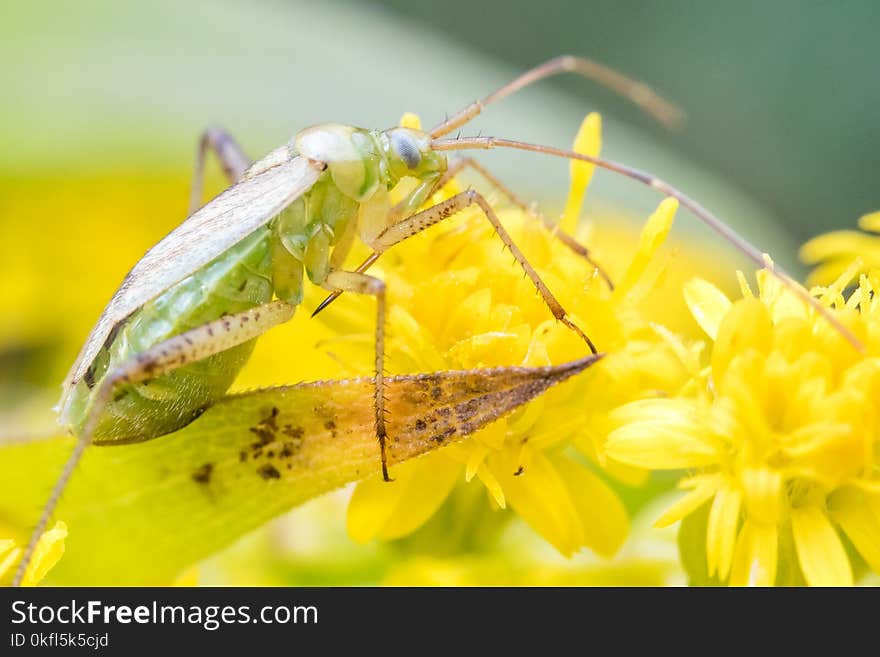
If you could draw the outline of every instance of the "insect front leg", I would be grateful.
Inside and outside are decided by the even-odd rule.
[[[244,343],[264,333],[272,327],[287,321],[293,316],[296,307],[281,301],[271,303],[222,317],[163,341],[123,362],[101,380],[73,451],[68,459],[33,532],[13,581],[14,587],[21,583],[39,538],[47,526],[65,488],[85,449],[91,442],[102,413],[120,387],[149,380],[191,363],[199,361]]]
[[[369,243],[376,253],[380,254],[392,246],[457,213],[472,205],[477,205],[492,225],[496,233],[535,286],[538,292],[556,319],[572,330],[586,342],[593,354],[597,353],[597,349],[588,336],[575,324],[569,319],[565,310],[549,289],[509,235],[486,199],[475,190],[467,190],[405,219],[387,228]]]
[[[392,481],[388,473],[386,447],[386,437],[384,383],[384,358],[386,287],[383,281],[375,277],[359,272],[336,270],[329,272],[322,285],[327,289],[335,291],[345,291],[371,295],[376,298],[375,367],[374,405],[375,413],[375,428],[380,447],[382,475],[385,481]]]
[[[450,166],[437,183],[437,189],[439,189],[466,168],[470,168],[477,172],[510,202],[521,210],[532,220],[540,223],[549,230],[551,234],[573,252],[586,260],[593,266],[611,290],[615,289],[610,276],[592,257],[588,248],[581,244],[573,237],[559,228],[558,224],[554,224],[546,217],[535,209],[533,205],[521,198],[501,181],[483,165],[473,158],[466,157],[458,160]]]
[[[205,162],[208,149],[212,150],[217,157],[225,174],[231,183],[239,181],[251,164],[251,159],[232,136],[221,127],[209,127],[202,134],[198,142],[188,214],[191,214],[201,206],[205,171]]]

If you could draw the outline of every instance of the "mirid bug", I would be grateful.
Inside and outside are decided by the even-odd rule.
[[[480,167],[468,159],[448,166],[445,150],[513,148],[586,161],[634,179],[675,198],[762,267],[769,268],[823,314],[828,315],[757,250],[701,206],[671,186],[650,175],[616,163],[550,147],[491,137],[443,138],[481,113],[486,106],[538,80],[566,71],[578,73],[619,91],[665,124],[675,123],[679,112],[645,86],[590,61],[564,55],[532,69],[485,98],[470,104],[428,132],[398,127],[380,131],[335,124],[312,126],[253,164],[231,137],[218,129],[208,130],[200,140],[189,218],[147,252],[125,278],[90,333],[64,384],[60,420],[79,438],[46,505],[17,572],[16,583],[20,582],[36,543],[84,449],[92,441],[107,443],[147,440],[183,427],[224,394],[252,351],[254,338],[291,318],[301,302],[305,277],[332,293],[314,312],[318,312],[344,291],[368,294],[376,298],[374,409],[383,478],[389,479],[385,452],[384,381],[385,285],[365,272],[386,249],[471,206],[477,206],[533,284],[555,318],[582,337],[593,354],[598,349],[572,320],[511,239],[484,196],[471,189],[424,209],[426,201],[465,165]],[[214,150],[233,185],[198,210],[204,161],[208,149]],[[374,253],[354,271],[341,268],[355,239],[363,241]],[[405,177],[418,182],[404,199],[392,207],[388,193]],[[561,241],[589,259],[589,251],[560,232]]]

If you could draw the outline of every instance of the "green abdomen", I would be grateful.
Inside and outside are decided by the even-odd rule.
[[[274,294],[271,279],[270,232],[268,227],[259,230],[192,275],[164,292],[132,315],[105,350],[101,352],[90,370],[91,388],[84,380],[77,383],[69,417],[75,432],[79,432],[101,378],[120,363],[167,339],[218,318],[269,302]],[[255,341],[251,341],[142,383],[122,387],[103,413],[95,434],[95,442],[134,441],[150,439],[185,426],[213,402],[223,396],[251,354]]]

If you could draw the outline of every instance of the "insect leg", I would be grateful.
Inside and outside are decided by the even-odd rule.
[[[627,98],[645,112],[667,127],[675,127],[682,121],[683,113],[680,109],[654,92],[651,88],[595,61],[569,55],[564,55],[552,59],[524,73],[489,95],[468,105],[432,129],[429,134],[434,138],[445,135],[462,126],[480,114],[487,105],[500,100],[540,80],[566,72],[571,72],[592,80]]]
[[[542,223],[550,232],[573,252],[587,260],[597,271],[612,291],[614,288],[613,281],[606,271],[593,259],[588,249],[547,219],[505,185],[487,169],[474,159],[465,157],[457,160],[428,188],[425,197],[429,197],[438,191],[466,167],[471,167],[479,173],[494,187],[512,203],[518,207],[531,219]],[[414,216],[408,213],[414,211],[412,197],[406,197],[390,210],[387,219],[394,226],[407,216]],[[331,267],[340,267],[351,246],[343,241],[334,249]],[[313,312],[312,316],[318,314],[343,293],[338,288],[325,298]],[[379,253],[374,253],[354,271],[361,273],[365,272],[379,257]]]
[[[380,447],[382,474],[385,481],[392,481],[388,473],[386,449],[387,432],[385,422],[384,371],[385,309],[386,287],[383,281],[375,277],[359,272],[335,270],[329,273],[323,284],[325,288],[336,291],[347,291],[375,296],[377,312],[375,342],[375,385],[374,390],[375,428]]]
[[[369,244],[378,253],[382,253],[390,247],[459,212],[472,205],[477,205],[492,225],[499,237],[512,253],[515,259],[532,282],[555,318],[580,336],[587,344],[593,353],[597,353],[596,347],[585,333],[568,318],[566,311],[550,291],[509,235],[486,199],[475,190],[467,190],[395,224],[387,228]]]
[[[441,188],[450,180],[467,167],[471,168],[477,172],[485,179],[511,203],[519,208],[530,218],[543,224],[552,234],[557,239],[573,252],[588,261],[599,273],[610,289],[614,289],[613,281],[606,271],[593,259],[588,248],[584,246],[541,213],[535,210],[533,204],[527,202],[510,189],[483,165],[473,158],[466,157],[458,160],[450,166],[438,182],[437,189]]]
[[[208,149],[212,150],[216,155],[225,174],[231,183],[238,182],[251,164],[251,160],[232,136],[222,128],[216,127],[209,127],[202,134],[199,140],[197,151],[190,198],[189,215],[201,206],[201,200],[203,191],[205,162]]]
[[[74,449],[67,461],[32,534],[13,581],[14,587],[21,583],[39,538],[47,526],[65,488],[85,449],[90,443],[104,409],[120,386],[146,381],[185,365],[202,360],[255,338],[274,326],[287,321],[294,315],[295,306],[279,301],[237,313],[224,316],[164,341],[122,363],[103,378],[97,390]]]
[[[679,201],[681,205],[689,210],[706,225],[720,235],[740,252],[760,267],[767,270],[789,290],[826,321],[860,353],[865,353],[866,348],[859,338],[803,287],[798,284],[782,269],[774,264],[769,258],[722,220],[693,199],[675,187],[651,174],[620,163],[568,150],[516,140],[491,137],[463,137],[461,138],[436,140],[431,144],[435,150],[455,150],[507,148],[540,153],[562,158],[587,162],[637,181]]]

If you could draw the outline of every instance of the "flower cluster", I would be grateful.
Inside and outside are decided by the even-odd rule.
[[[852,585],[853,567],[841,531],[870,569],[880,573],[880,397],[880,306],[875,294],[880,284],[880,270],[860,276],[857,287],[847,296],[845,290],[857,271],[854,265],[829,286],[812,289],[812,294],[864,343],[864,353],[857,350],[823,317],[814,312],[766,271],[758,272],[759,293],[755,296],[741,276],[743,298],[733,303],[712,284],[696,278],[684,289],[692,314],[713,341],[707,364],[689,394],[675,399],[642,400],[619,407],[612,415],[618,425],[606,442],[606,453],[628,464],[653,469],[685,469],[690,472],[679,484],[690,491],[658,519],[659,526],[702,513],[706,529],[703,546],[705,553],[705,576],[736,585],[805,582],[810,585]]]

